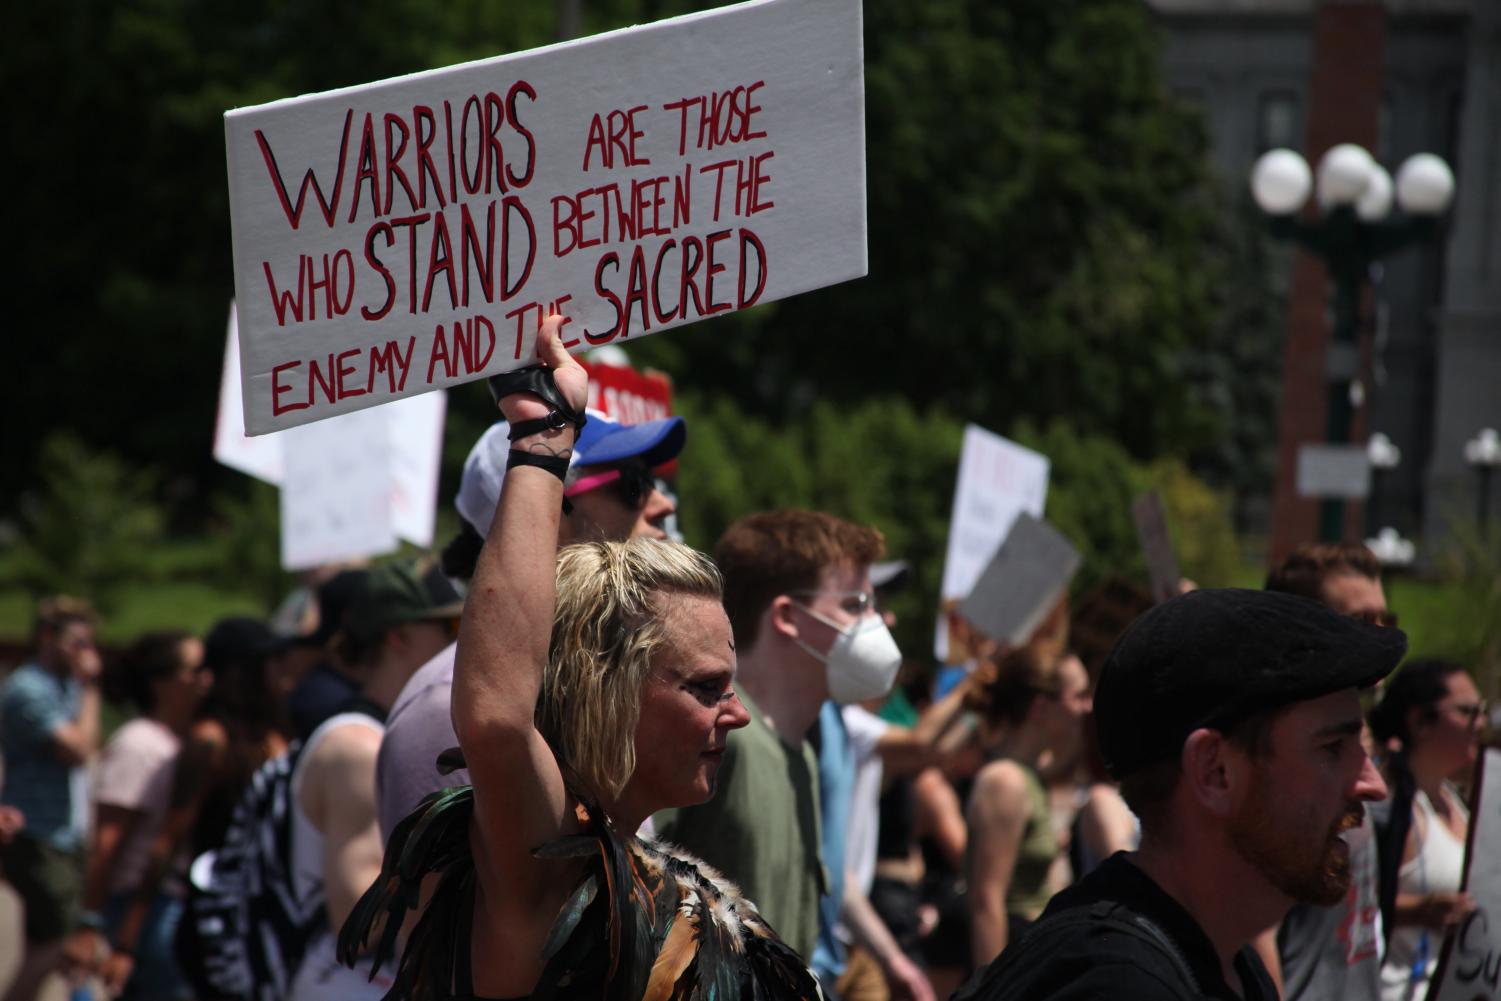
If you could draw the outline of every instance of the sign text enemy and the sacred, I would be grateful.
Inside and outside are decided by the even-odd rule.
[[[256,435],[529,364],[536,328],[550,311],[565,315],[564,339],[573,351],[654,332],[863,275],[866,270],[861,30],[859,0],[756,0],[740,5],[476,63],[230,112],[226,126],[247,430]]]

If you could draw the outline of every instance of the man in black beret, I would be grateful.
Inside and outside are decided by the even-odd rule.
[[[1037,924],[956,996],[986,1000],[1182,998],[1275,999],[1276,990],[1248,941],[1277,922],[1294,902],[1333,903],[1343,899],[1349,884],[1349,857],[1341,833],[1360,823],[1363,802],[1383,798],[1386,787],[1362,747],[1359,692],[1387,675],[1406,653],[1402,632],[1361,622],[1294,595],[1245,590],[1202,590],[1178,597],[1145,613],[1126,631],[1102,669],[1094,700],[1101,752],[1143,828],[1139,852],[1118,854],[1053,899]]]

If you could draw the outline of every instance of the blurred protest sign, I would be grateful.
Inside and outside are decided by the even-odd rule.
[[[1133,517],[1149,574],[1154,601],[1161,603],[1178,595],[1181,578],[1166,520],[1166,514],[1160,494],[1154,489],[1136,498],[1132,506]]]
[[[1299,448],[1296,477],[1297,491],[1300,496],[1314,498],[1362,499],[1369,494],[1371,478],[1369,457],[1364,447],[1348,445],[1305,445]]]
[[[533,359],[535,329],[549,310],[565,314],[564,342],[578,350],[654,332],[866,274],[862,40],[860,0],[755,0],[541,49],[226,113],[225,122],[246,426],[254,436],[519,367]]]
[[[626,364],[605,363],[586,359],[580,359],[589,374],[588,407],[602,412],[623,424],[635,424],[672,416],[672,383],[666,376],[658,373],[643,373]]]
[[[960,614],[985,636],[1014,648],[1025,644],[1064,594],[1082,559],[1077,549],[1060,533],[1045,521],[1023,511],[1015,519],[1004,541],[960,606]]]
[[[236,308],[231,306],[214,439],[214,456],[220,462],[281,489],[283,566],[291,570],[394,551],[398,538],[426,547],[433,542],[446,398],[442,391],[400,401],[383,409],[331,419],[324,434],[305,436],[289,431],[249,438],[243,429]],[[378,485],[385,499],[372,499]]]
[[[215,430],[213,455],[218,462],[270,484],[279,486],[282,481],[284,468],[281,439],[274,435],[252,438],[245,434],[236,305],[231,302]]]
[[[393,552],[397,546],[392,500],[390,435],[385,411],[366,411],[284,431],[285,476],[281,489],[281,564],[291,571]]]
[[[1478,765],[1478,773],[1473,788],[1463,888],[1477,905],[1446,938],[1426,997],[1431,1001],[1498,1001],[1501,997],[1501,750],[1486,749]]]
[[[967,597],[1019,514],[1025,512],[1039,519],[1044,513],[1049,473],[1048,458],[977,426],[966,425],[952,511],[940,598],[950,605]],[[940,661],[948,656],[948,639],[944,621],[940,618],[935,639],[935,652]]]

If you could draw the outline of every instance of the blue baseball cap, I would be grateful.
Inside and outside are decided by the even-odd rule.
[[[589,410],[587,421],[574,446],[573,467],[604,465],[639,458],[648,467],[653,468],[676,458],[686,443],[686,425],[682,417],[672,417],[630,425],[622,424],[595,410]],[[509,448],[509,427],[504,421],[491,425],[475,444],[466,460],[455,505],[460,515],[482,536],[487,534],[502,490]]]
[[[574,467],[610,464],[637,458],[650,469],[677,458],[686,441],[686,426],[683,418],[675,416],[636,424],[622,424],[592,410],[574,446],[573,462]]]

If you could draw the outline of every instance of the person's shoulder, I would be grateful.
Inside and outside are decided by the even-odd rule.
[[[1097,912],[1088,901],[1061,906],[1057,897],[1045,916],[1001,957],[989,975],[984,975],[976,988],[959,993],[961,1001],[1034,1001],[1091,1001],[1095,999],[1152,999],[1197,998],[1197,991],[1162,947],[1150,943],[1142,934],[1127,930],[1128,917],[1117,914],[1113,917]]]
[[[338,714],[326,720],[314,730],[302,747],[297,764],[299,770],[335,774],[352,769],[373,768],[383,736],[384,729],[378,721],[363,713],[349,712]]]
[[[1063,960],[1054,954],[1017,971],[1015,976],[1003,976],[990,983],[982,985],[976,993],[963,1001],[1138,1001],[1197,1001],[1198,995],[1176,977],[1166,976],[1156,968],[1142,965],[1129,956],[1100,955],[1089,959]]]
[[[986,764],[976,773],[971,792],[971,806],[994,809],[1003,808],[1009,805],[1024,806],[1029,794],[1030,778],[1026,769],[1015,761],[1007,759],[999,759]]]
[[[398,695],[388,715],[387,724],[389,728],[427,725],[427,721],[436,713],[449,714],[455,663],[456,643],[451,643],[414,673]]]
[[[181,747],[180,739],[169,729],[158,722],[147,717],[136,717],[122,724],[109,739],[102,752],[106,756],[124,754],[138,760],[158,760],[174,756]]]
[[[38,698],[59,698],[62,693],[62,688],[51,674],[36,664],[25,664],[15,669],[6,679],[0,694],[0,698],[7,703],[20,700],[34,700]]]

